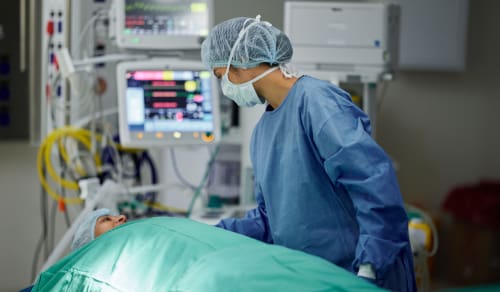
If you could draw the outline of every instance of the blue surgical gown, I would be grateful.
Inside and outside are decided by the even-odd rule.
[[[408,221],[395,173],[390,159],[372,137],[369,119],[351,100],[347,93],[333,84],[304,75],[297,80],[280,106],[274,110],[265,112],[253,131],[250,151],[255,179],[255,193],[258,206],[239,219],[231,218],[222,220],[217,226],[255,238],[265,242],[277,244],[319,256],[356,274],[360,264],[371,264],[376,274],[378,285],[393,291],[416,291],[412,255],[408,237]]]

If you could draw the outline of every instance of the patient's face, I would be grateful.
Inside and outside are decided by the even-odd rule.
[[[109,215],[105,215],[98,218],[96,222],[94,233],[95,238],[96,238],[102,234],[112,229],[113,228],[125,223],[127,220],[125,216],[124,215],[114,216]]]

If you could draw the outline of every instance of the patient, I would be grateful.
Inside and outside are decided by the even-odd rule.
[[[113,228],[123,224],[127,222],[126,216],[122,215],[118,215],[105,208],[104,208],[93,211],[87,215],[83,222],[77,229],[73,238],[71,249],[73,251],[81,247],[106,232]]]
[[[126,218],[119,219],[108,211],[99,210],[85,216],[85,220],[75,239],[81,246],[40,274],[33,287],[32,292],[59,291],[57,292],[94,291],[152,292],[161,291],[219,292],[248,291],[271,292],[310,291],[349,291],[378,292],[382,290],[347,271],[321,258],[277,245],[270,245],[245,236],[185,218],[163,216],[136,220],[122,224]],[[95,230],[101,225],[99,218],[103,218],[104,222],[115,222],[106,226],[112,229],[99,236]],[[97,240],[91,240],[97,236]]]

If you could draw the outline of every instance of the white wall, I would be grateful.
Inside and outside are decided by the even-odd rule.
[[[426,208],[437,209],[450,188],[459,184],[475,182],[483,178],[498,179],[500,162],[500,135],[497,125],[500,120],[498,113],[500,106],[500,38],[498,34],[500,23],[497,13],[500,9],[500,1],[494,0],[471,1],[470,29],[467,68],[465,73],[449,73],[409,72],[399,74],[396,80],[389,86],[379,117],[378,140],[388,153],[398,161],[400,168],[398,175],[405,201],[422,203]],[[29,284],[32,259],[37,239],[40,234],[39,188],[35,165],[36,150],[25,143],[2,143],[0,145],[0,195],[2,199],[0,217],[0,291],[15,291]],[[215,0],[216,22],[235,16],[254,16],[258,13],[282,29],[283,0]]]

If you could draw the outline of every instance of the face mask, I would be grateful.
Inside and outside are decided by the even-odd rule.
[[[256,82],[275,70],[279,69],[279,67],[274,67],[266,71],[255,78],[249,81],[242,84],[234,84],[229,80],[228,75],[229,70],[226,70],[226,73],[222,76],[221,86],[223,94],[234,101],[238,106],[247,107],[251,107],[257,104],[263,104],[264,100],[258,96],[253,86],[253,83]]]
[[[253,86],[253,83],[256,82],[277,69],[278,67],[271,68],[265,72],[253,79],[249,81],[242,84],[235,84],[230,81],[228,77],[229,70],[231,62],[238,44],[248,30],[248,29],[257,24],[260,23],[260,15],[258,15],[252,24],[245,27],[246,23],[251,20],[249,19],[244,23],[243,28],[239,33],[238,37],[235,42],[231,50],[228,62],[225,73],[222,78],[221,85],[222,91],[224,95],[236,102],[238,106],[247,107],[251,107],[260,104],[264,103],[264,100],[257,95]],[[266,22],[261,22],[265,25],[270,25],[270,23]]]

